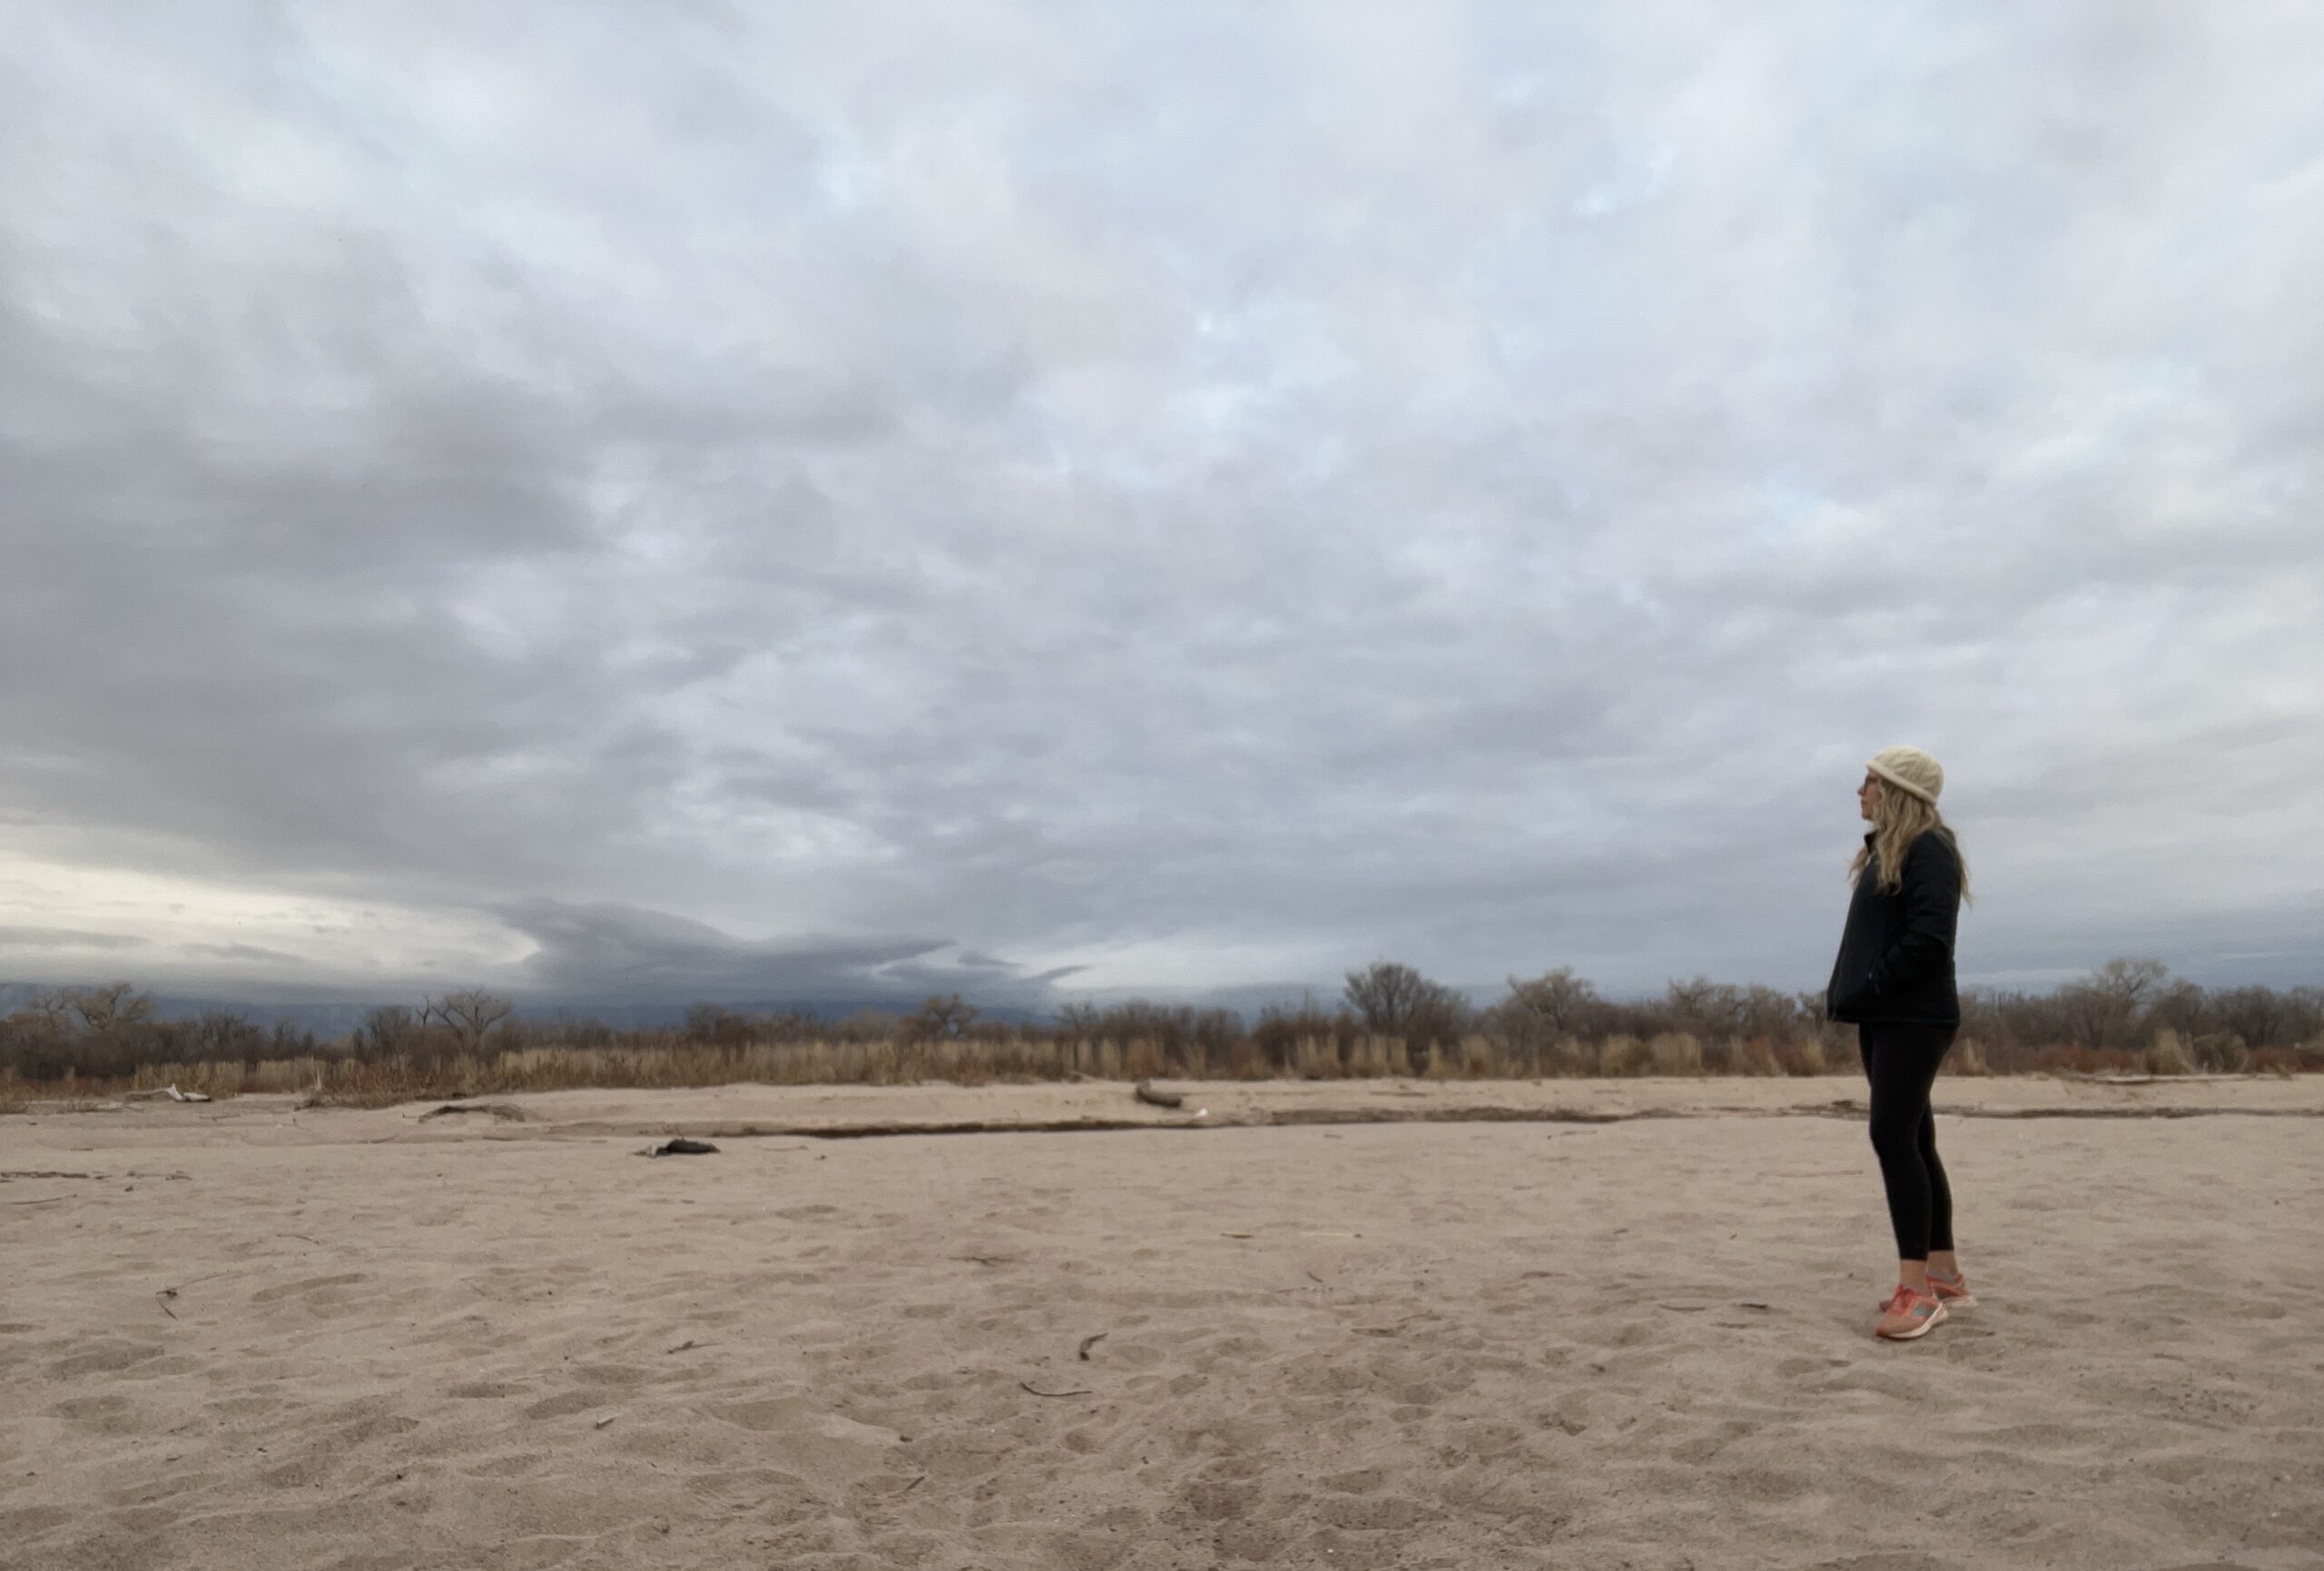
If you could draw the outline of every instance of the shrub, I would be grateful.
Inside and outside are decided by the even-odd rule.
[[[2144,1055],[2146,1070],[2152,1074],[2171,1076],[2192,1073],[2194,1067],[2177,1032],[2166,1026],[2159,1031]]]
[[[2269,1047],[2257,1050],[2250,1054],[2249,1067],[2251,1073],[2269,1073],[2286,1078],[2296,1075],[2301,1069],[2300,1053],[2293,1048]]]
[[[2213,1033],[2199,1036],[2191,1044],[2190,1054],[2196,1066],[2205,1072],[2222,1073],[2241,1073],[2248,1068],[2250,1052],[2243,1038],[2232,1033]]]

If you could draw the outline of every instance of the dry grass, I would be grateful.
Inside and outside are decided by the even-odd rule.
[[[1698,1038],[1684,1033],[1672,1033],[1657,1035],[1648,1045],[1648,1059],[1651,1072],[1659,1076],[1699,1076],[1705,1072],[1704,1052]]]
[[[1599,1048],[1599,1072],[1608,1076],[1628,1078],[1640,1076],[1650,1072],[1652,1062],[1651,1047],[1645,1041],[1632,1036],[1616,1035],[1607,1039]]]
[[[1533,1061],[1521,1059],[1483,1035],[1472,1035],[1452,1049],[1417,1054],[1398,1038],[1362,1037],[1344,1046],[1330,1036],[1299,1039],[1270,1059],[1247,1041],[1206,1062],[1189,1062],[1150,1042],[1008,1040],[715,1044],[665,1041],[638,1047],[535,1048],[510,1052],[359,1060],[344,1056],[315,1056],[243,1062],[161,1063],[118,1080],[74,1077],[42,1083],[0,1082],[0,1107],[19,1106],[36,1092],[42,1105],[175,1086],[221,1100],[244,1094],[297,1094],[310,1105],[379,1106],[412,1100],[585,1088],[684,1088],[734,1083],[805,1084],[1020,1083],[1082,1078],[1129,1082],[1156,1077],[1347,1079],[1404,1077],[1505,1079],[1600,1073],[1599,1052],[1568,1038]],[[1652,1072],[1645,1044],[1627,1041],[1614,1052],[1623,1074]],[[1691,1038],[1673,1038],[1684,1072],[1699,1072],[1699,1049],[1688,1060]]]
[[[1153,1042],[993,1038],[920,1041],[709,1043],[666,1037],[610,1047],[537,1047],[507,1052],[359,1060],[347,1055],[151,1065],[120,1080],[75,1077],[34,1083],[0,1072],[0,1112],[56,1111],[169,1085],[221,1100],[244,1094],[296,1094],[310,1105],[382,1106],[410,1101],[587,1088],[687,1088],[734,1083],[798,1084],[1026,1083],[1082,1078],[1125,1082],[1149,1078],[1364,1079],[1423,1075],[1435,1079],[1530,1079],[1601,1076],[1811,1075],[1852,1067],[1854,1055],[1819,1037],[1711,1044],[1681,1032],[1647,1039],[1620,1034],[1596,1043],[1566,1035],[1526,1052],[1485,1035],[1469,1035],[1454,1047],[1415,1051],[1395,1037],[1305,1037],[1265,1052],[1247,1039],[1205,1058],[1168,1052]],[[2141,1052],[2067,1048],[2010,1055],[2009,1072],[2187,1073],[2204,1064],[2167,1031]],[[1982,1042],[1964,1037],[1945,1062],[1948,1073],[1983,1076],[1997,1072]],[[2297,1052],[2251,1053],[2251,1070],[2288,1075],[2311,1066]]]

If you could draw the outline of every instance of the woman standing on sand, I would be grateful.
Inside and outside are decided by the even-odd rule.
[[[1885,1303],[1875,1333],[1885,1339],[1912,1339],[1974,1302],[1959,1270],[1953,1237],[1951,1192],[1937,1151],[1930,1098],[1935,1076],[1960,1023],[1954,955],[1958,908],[1967,897],[1966,872],[1956,841],[1935,807],[1945,777],[1936,759],[1916,748],[1896,746],[1873,756],[1857,795],[1862,817],[1873,825],[1850,867],[1856,887],[1826,1002],[1830,1019],[1857,1024],[1861,1056],[1869,1081],[1870,1135],[1882,1174],[1899,1259],[1899,1282]]]

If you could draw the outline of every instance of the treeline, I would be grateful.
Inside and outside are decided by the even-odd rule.
[[[50,993],[0,1021],[0,1076],[25,1082],[138,1081],[172,1066],[208,1066],[202,1082],[228,1089],[283,1082],[260,1066],[297,1062],[310,1078],[382,1087],[483,1083],[497,1063],[507,1085],[702,1083],[729,1078],[979,1079],[1163,1073],[1188,1076],[1811,1074],[1853,1066],[1853,1031],[1825,1018],[1821,995],[1689,979],[1649,999],[1610,999],[1569,968],[1509,981],[1504,994],[1486,1006],[1406,965],[1384,961],[1348,974],[1339,998],[1265,1010],[1253,1020],[1231,1010],[1145,1002],[1069,1005],[1047,1023],[998,1021],[955,995],[930,998],[910,1012],[866,1010],[835,1022],[800,1013],[743,1013],[708,1003],[690,1007],[676,1028],[618,1029],[590,1018],[521,1018],[509,999],[473,989],[372,1010],[356,1031],[330,1042],[282,1023],[266,1027],[224,1010],[167,1022],[128,983]],[[2324,988],[2200,987],[2151,959],[2118,959],[2050,992],[1973,991],[1965,994],[1955,1072],[2134,1070],[2167,1072],[2324,1070]]]
[[[100,987],[52,990],[0,1020],[0,1074],[41,1082],[77,1077],[102,1080],[127,1078],[147,1065],[241,1062],[246,1064],[316,1055],[329,1049],[311,1033],[280,1023],[264,1027],[228,1010],[210,1010],[191,1020],[157,1020],[153,999],[123,982]]]

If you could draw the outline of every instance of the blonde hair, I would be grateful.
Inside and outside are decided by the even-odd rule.
[[[1941,834],[1959,865],[1962,901],[1970,903],[1969,875],[1955,836],[1934,804],[1885,781],[1876,781],[1873,803],[1873,835],[1856,852],[1848,869],[1851,881],[1861,877],[1868,864],[1876,867],[1878,890],[1892,894],[1900,889],[1906,854],[1924,833]]]

